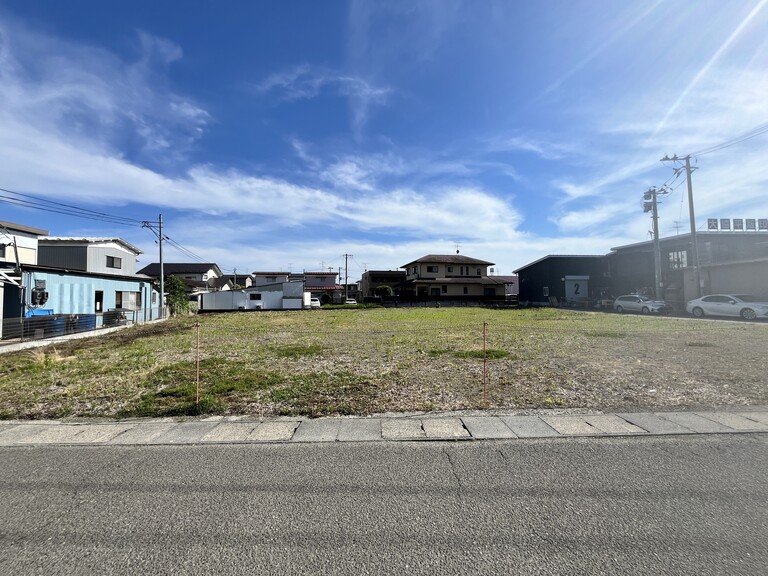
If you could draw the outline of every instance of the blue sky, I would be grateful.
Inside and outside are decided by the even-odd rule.
[[[393,269],[429,253],[460,253],[496,263],[495,274],[505,274],[546,254],[602,254],[615,246],[647,240],[652,221],[642,210],[642,192],[672,180],[672,166],[658,161],[665,155],[696,153],[768,126],[768,0],[641,0],[544,0],[538,3],[508,0],[208,2],[202,1],[0,0],[0,188],[140,221],[163,215],[166,234],[177,244],[228,271],[337,269],[350,253],[349,281],[357,280],[365,269]],[[768,218],[768,132],[721,150],[695,156],[694,188],[697,228],[706,230],[706,218]],[[43,228],[58,236],[120,236],[143,250],[141,264],[157,261],[157,247],[149,230],[72,217],[0,202],[0,219]],[[659,210],[662,237],[689,230],[685,178],[677,178]],[[168,245],[165,261],[190,261],[190,257]]]

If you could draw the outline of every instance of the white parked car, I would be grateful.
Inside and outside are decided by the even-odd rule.
[[[345,300],[345,304],[348,305],[356,305],[357,303],[356,299],[348,298]]]
[[[689,301],[686,306],[686,311],[696,317],[713,316],[721,316],[740,317],[746,320],[751,320],[768,317],[768,304],[765,300],[751,295],[713,294]]]
[[[613,307],[618,313],[629,312],[638,312],[643,314],[658,313],[662,313],[667,311],[666,303],[662,300],[656,300],[642,295],[632,294],[617,297],[614,301]]]
[[[319,308],[321,307],[321,303],[319,298],[311,298],[310,301],[310,308]]]

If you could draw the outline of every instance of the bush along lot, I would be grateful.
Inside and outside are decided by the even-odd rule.
[[[0,355],[0,414],[1,418],[123,417],[213,414],[294,415],[308,416],[475,409],[591,408],[596,409],[757,404],[768,404],[768,361],[764,353],[768,324],[698,321],[682,318],[623,316],[553,309],[493,310],[477,308],[356,309],[215,314],[173,319],[92,338],[55,343],[43,348]]]

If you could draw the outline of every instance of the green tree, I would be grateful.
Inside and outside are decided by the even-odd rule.
[[[182,313],[187,313],[189,309],[189,299],[186,290],[186,286],[181,279],[175,276],[167,275],[164,281],[164,289],[166,293],[166,302],[170,310],[171,315],[176,315]]]
[[[373,290],[376,296],[382,297],[393,296],[393,288],[387,285],[380,285]]]

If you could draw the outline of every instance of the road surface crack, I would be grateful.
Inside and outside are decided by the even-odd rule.
[[[452,458],[450,454],[447,450],[443,449],[442,451],[446,458],[450,466],[451,471],[459,489],[463,487],[461,480],[457,472],[455,465]]]

